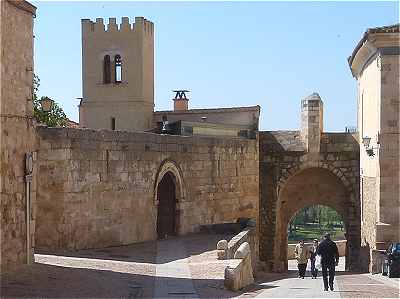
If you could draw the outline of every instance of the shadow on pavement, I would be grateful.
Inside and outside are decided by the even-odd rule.
[[[138,263],[142,263],[157,264],[157,246],[160,242],[169,243],[173,246],[178,241],[183,242],[187,248],[186,253],[187,254],[174,256],[174,259],[167,260],[163,260],[163,263],[186,258],[194,255],[198,255],[208,251],[215,250],[217,242],[222,239],[230,240],[233,235],[209,234],[193,234],[184,236],[174,237],[163,240],[145,242],[130,244],[131,245],[109,247],[97,249],[69,250],[57,250],[53,251],[49,250],[37,250],[35,254],[71,257],[119,261]]]
[[[81,268],[73,268],[33,263],[33,265],[21,267],[18,272],[4,274],[0,279],[1,285],[0,290],[1,298],[8,298],[12,297],[27,298],[35,297],[44,298],[148,298],[153,297],[156,279],[158,283],[163,283],[163,280],[167,280],[169,284],[178,286],[168,294],[172,297],[185,295],[185,290],[181,290],[179,286],[184,285],[188,279],[165,277],[155,277],[155,275],[149,275],[130,273],[122,273],[113,271]],[[270,288],[274,286],[264,286],[254,285],[244,289],[239,292],[232,292],[225,289],[223,285],[223,279],[192,279],[198,298],[230,298],[242,295],[249,291],[253,292]]]
[[[78,268],[70,268],[51,265],[35,264],[22,267],[18,272],[2,275],[1,280],[1,298],[16,297],[62,298],[99,298],[122,297],[126,298],[151,297],[154,284],[154,277],[109,271]]]

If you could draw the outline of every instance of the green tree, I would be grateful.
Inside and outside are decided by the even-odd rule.
[[[43,99],[50,99],[46,96],[43,96],[39,99],[37,95],[40,84],[40,80],[38,76],[34,75],[33,84],[33,102],[34,116],[37,121],[45,124],[50,127],[64,127],[67,125],[68,119],[62,108],[54,101],[52,108],[49,112],[44,112],[41,107],[40,101]]]

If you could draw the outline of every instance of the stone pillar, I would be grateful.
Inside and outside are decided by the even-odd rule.
[[[302,100],[301,105],[301,138],[305,145],[307,152],[319,152],[320,150],[321,133],[323,132],[323,103],[318,93],[314,93]]]

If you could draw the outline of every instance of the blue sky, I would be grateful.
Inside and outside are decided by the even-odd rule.
[[[102,18],[116,17],[119,23],[121,17],[126,16],[132,20],[136,16],[143,16],[155,23],[155,110],[166,110],[172,108],[173,89],[190,89],[190,108],[223,107],[261,105],[261,119],[260,126],[261,130],[298,129],[300,120],[300,100],[313,92],[318,92],[324,102],[324,125],[326,131],[343,131],[345,126],[356,124],[356,82],[349,70],[347,59],[367,28],[399,23],[399,4],[394,2],[91,2],[32,2],[38,8],[35,23],[35,72],[41,80],[39,95],[46,95],[58,101],[72,120],[78,120],[77,97],[82,96],[81,75],[81,18]]]

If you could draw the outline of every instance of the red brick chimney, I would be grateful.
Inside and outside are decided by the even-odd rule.
[[[188,90],[175,90],[172,92],[176,92],[174,100],[173,98],[174,104],[174,111],[184,111],[188,110],[188,103],[189,99],[187,98],[185,93],[187,92],[191,92]]]

